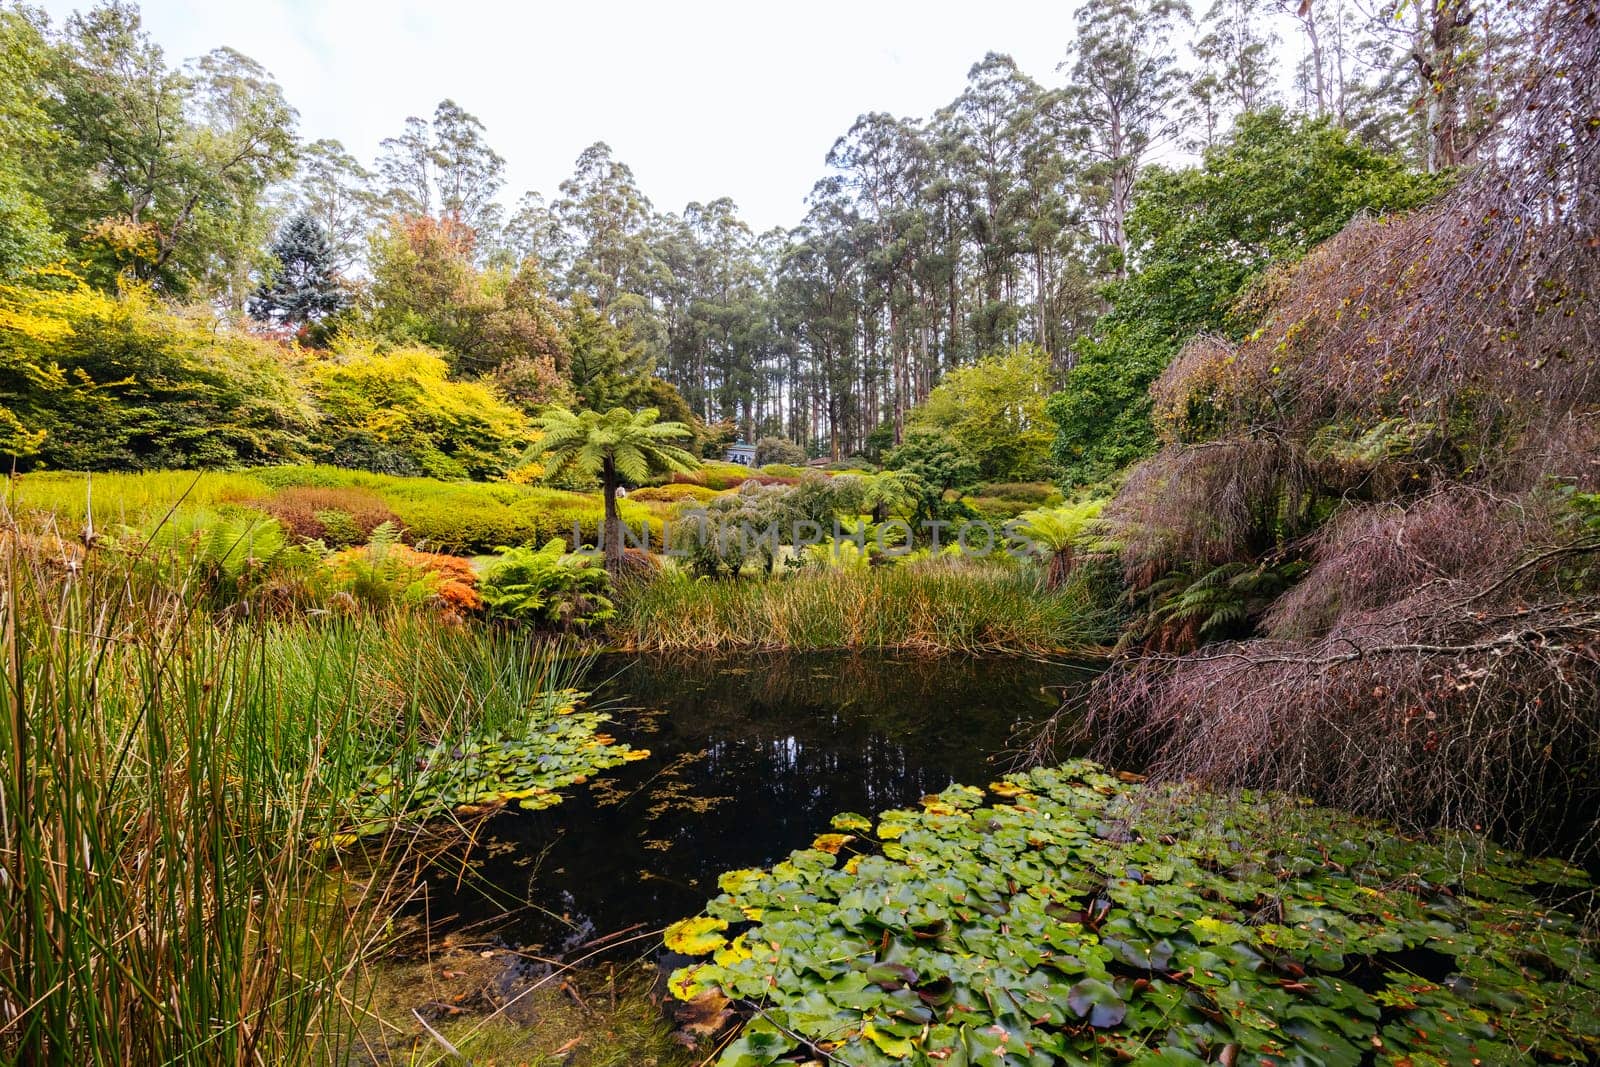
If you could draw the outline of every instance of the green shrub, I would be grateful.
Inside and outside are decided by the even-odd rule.
[[[316,465],[259,468],[240,474],[165,472],[84,475],[37,472],[20,477],[12,484],[19,512],[54,513],[57,523],[81,527],[91,486],[97,528],[116,522],[146,530],[176,506],[183,512],[223,509],[235,505],[280,511],[293,534],[319,536],[300,524],[332,520],[335,530],[330,542],[360,544],[381,521],[397,520],[409,542],[437,551],[465,555],[489,553],[500,545],[544,544],[556,536],[579,543],[597,543],[604,513],[599,495],[499,482],[472,482],[406,477]],[[662,487],[655,491],[669,499],[619,501],[619,510],[633,542],[648,528],[651,546],[660,545],[664,522],[678,492],[695,499],[716,494],[699,486]],[[331,512],[348,513],[349,522]]]
[[[1024,344],[1008,352],[987,355],[975,364],[950,370],[922,403],[909,414],[905,429],[907,438],[931,432],[945,438],[976,464],[978,477],[990,480],[1019,480],[1049,477],[1053,428],[1044,410],[1055,376],[1050,356],[1036,345]]]
[[[565,553],[566,545],[560,538],[553,538],[536,550],[528,547],[508,548],[487,567],[480,581],[479,594],[491,615],[541,627],[566,630],[586,629],[615,615],[608,575],[595,556]]]
[[[670,481],[674,483],[684,483],[701,485],[714,490],[724,490],[736,488],[744,482],[756,477],[758,472],[744,465],[715,461],[706,461],[697,471],[672,475]]]
[[[1006,521],[1017,517],[1028,510],[1053,507],[1063,504],[1064,496],[1059,489],[1049,483],[1035,482],[1006,483],[1001,482],[981,483],[966,500],[977,512],[990,521]]]
[[[462,555],[485,554],[502,545],[543,544],[556,537],[572,540],[576,528],[578,543],[597,543],[604,517],[603,504],[598,495],[500,482],[454,482],[428,478],[408,478],[321,466],[272,468],[252,472],[263,481],[279,488],[297,485],[367,490],[379,496],[405,528],[409,540],[434,550]],[[647,526],[652,546],[660,543],[663,517],[650,503],[619,500],[619,512],[633,539]]]
[[[692,500],[703,503],[717,497],[718,491],[704,486],[686,483],[674,483],[668,485],[645,487],[632,491],[626,499],[638,502],[664,502],[675,503],[687,500]]]
[[[1047,482],[986,482],[977,486],[974,492],[975,496],[988,497],[1025,502],[1035,506],[1051,507],[1060,504],[1063,499],[1063,494],[1056,486]]]
[[[248,600],[263,608],[307,607],[320,601],[324,584],[320,552],[291,543],[277,520],[245,508],[221,512],[198,508],[163,517],[148,536],[135,529],[125,528],[108,542],[132,561],[133,574],[155,589],[183,589],[210,607],[226,608]]]
[[[800,478],[808,472],[806,468],[790,464],[780,463],[771,463],[762,466],[759,472],[763,475],[782,478]]]
[[[342,548],[366,543],[374,531],[385,524],[399,525],[398,519],[378,494],[366,489],[299,486],[284,488],[261,504],[262,508],[281,523],[287,534],[296,539],[321,541],[329,548]]]
[[[34,472],[15,477],[9,484],[7,504],[20,513],[36,512],[55,516],[56,522],[82,528],[91,506],[96,527],[114,524],[143,528],[181,505],[182,509],[214,508],[225,505],[247,504],[270,496],[274,485],[254,472],[153,471],[133,473]]]
[[[807,458],[805,449],[784,437],[767,436],[758,440],[755,451],[755,461],[758,466],[777,465],[796,465],[804,463]]]

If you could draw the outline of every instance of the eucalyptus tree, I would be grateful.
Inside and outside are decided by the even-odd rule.
[[[1536,35],[1541,4],[1485,2],[1481,0],[1367,0],[1365,50],[1372,66],[1387,75],[1377,85],[1376,110],[1390,119],[1398,113],[1409,118],[1406,142],[1420,165],[1434,173],[1472,162],[1504,113],[1504,100],[1524,86],[1529,55],[1524,43]]]
[[[1003,334],[1015,321],[1016,263],[1024,241],[1022,170],[1042,88],[1019,70],[1010,56],[991,53],[969,70],[967,88],[946,111],[954,138],[956,170],[966,205],[966,220],[978,260],[985,303],[973,313],[977,350],[990,351],[1004,342]]]
[[[925,234],[926,219],[922,215],[921,189],[928,163],[928,145],[918,124],[882,113],[870,113],[859,117],[848,133],[837,141],[825,160],[838,181],[818,187],[827,195],[849,197],[861,221],[861,231],[866,240],[865,257],[866,287],[863,322],[866,351],[873,364],[864,369],[863,388],[867,409],[886,411],[898,440],[911,399],[910,340],[907,317],[915,302],[910,284],[919,241]]]
[[[1200,22],[1201,35],[1192,48],[1201,66],[1202,76],[1216,94],[1217,101],[1234,114],[1258,111],[1274,101],[1274,47],[1281,42],[1269,23],[1267,0],[1214,0]]]
[[[503,184],[504,159],[489,146],[482,122],[448,98],[438,104],[430,121],[414,116],[406,119],[402,134],[381,141],[377,169],[391,210],[406,215],[435,217],[473,229],[477,247],[487,252],[497,237],[502,215],[496,197]]]
[[[791,244],[782,257],[775,284],[776,317],[790,330],[797,356],[806,366],[797,405],[804,408],[801,423],[791,437],[805,445],[826,432],[832,459],[840,459],[866,436],[857,388],[862,265],[854,237],[859,221],[848,203],[836,197],[814,198],[804,225],[791,235]]]
[[[689,315],[696,325],[692,335],[699,341],[697,372],[716,407],[705,414],[737,422],[750,440],[755,436],[753,401],[759,382],[762,280],[756,259],[754,234],[738,216],[734,203],[725,197],[706,204],[690,203],[683,216],[695,249],[692,271],[694,286]]]
[[[1132,206],[1134,185],[1144,159],[1152,150],[1178,135],[1181,120],[1175,104],[1185,82],[1172,42],[1179,24],[1190,20],[1190,10],[1184,0],[1087,0],[1077,12],[1076,38],[1062,67],[1069,72],[1065,101],[1077,131],[1078,146],[1086,161],[1083,173],[1100,243],[1115,255],[1111,268],[1118,278],[1126,274],[1128,245],[1125,223]]]
[[[555,208],[539,192],[526,192],[519,200],[502,233],[502,247],[516,264],[531,258],[551,281],[553,290],[565,296],[574,253],[573,237],[565,228]]]
[[[37,162],[48,155],[53,134],[45,106],[51,53],[42,17],[26,8],[0,9],[0,282],[6,282],[60,257],[64,249],[39,190],[43,184]]]
[[[612,307],[625,293],[642,293],[651,272],[648,234],[653,206],[639,188],[630,167],[613,157],[610,146],[598,141],[579,154],[573,175],[560,184],[561,196],[551,208],[573,242],[568,282],[571,289],[586,292],[600,313],[609,314]]]
[[[220,48],[181,68],[173,68],[142,28],[137,8],[113,2],[69,17],[58,39],[44,103],[52,128],[42,193],[56,221],[102,282],[121,271],[175,295],[224,294],[232,304],[242,303],[249,268],[257,262],[273,220],[263,206],[263,193],[293,172],[296,116],[276,82],[259,64],[232,49]]]
[[[291,212],[308,216],[320,226],[326,238],[334,266],[345,270],[358,261],[363,253],[366,236],[380,215],[380,198],[372,189],[373,176],[335,139],[320,139],[302,147],[299,154],[297,174],[292,184],[289,200]]]

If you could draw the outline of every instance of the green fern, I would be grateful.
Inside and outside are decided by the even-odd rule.
[[[1127,594],[1130,601],[1141,606],[1137,622],[1126,632],[1120,646],[1163,638],[1169,639],[1191,632],[1199,640],[1212,640],[1243,634],[1254,620],[1306,570],[1306,563],[1298,561],[1277,564],[1233,562],[1218,565],[1197,575],[1190,570],[1174,570],[1141,590]]]
[[[566,553],[566,542],[556,537],[537,549],[526,547],[500,549],[502,554],[489,567],[481,579],[479,593],[490,615],[540,626],[563,629],[586,629],[615,616],[608,574],[587,555]]]

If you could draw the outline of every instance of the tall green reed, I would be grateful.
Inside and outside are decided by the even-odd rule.
[[[608,630],[622,646],[633,649],[663,651],[755,649],[895,649],[933,653],[953,652],[1040,655],[1080,652],[1098,645],[1102,625],[1091,603],[1074,588],[1047,592],[1027,569],[960,562],[931,561],[908,566],[811,571],[769,580],[710,580],[669,572],[652,581],[633,585],[619,600],[619,615]]]
[[[207,600],[192,582],[141,583],[138,568],[101,566],[93,557],[81,569],[57,567],[11,524],[0,535],[0,649],[8,673],[0,703],[0,1063],[338,1063],[348,1061],[366,993],[365,964],[382,945],[395,909],[415,885],[419,836],[402,825],[365,844],[359,864],[324,847],[346,819],[342,801],[368,767],[448,736],[509,725],[539,692],[571,685],[585,664],[567,649],[420,617],[279,620],[242,610],[220,623],[196,607]]]

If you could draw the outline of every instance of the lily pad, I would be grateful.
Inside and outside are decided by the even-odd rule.
[[[1068,990],[1067,1002],[1072,1011],[1088,1022],[1090,1026],[1100,1029],[1108,1029],[1120,1025],[1127,1016],[1127,1003],[1109,983],[1095,979],[1083,979]]]
[[[1476,838],[1415,840],[1381,824],[1276,796],[1222,797],[1189,788],[1151,785],[1080,761],[1010,776],[985,792],[957,786],[876,820],[876,843],[854,814],[768,872],[730,871],[704,916],[669,930],[669,948],[706,958],[674,973],[668,989],[684,1000],[715,990],[747,1021],[719,1064],[812,1062],[820,1049],[838,1064],[1074,1064],[1087,1062],[1375,1065],[1592,1061],[1600,1050],[1600,967],[1582,915],[1593,892],[1584,873],[1557,861],[1524,859]],[[842,865],[835,854],[851,835],[853,855]]]
[[[721,932],[728,929],[728,922],[710,917],[696,917],[679,921],[668,927],[664,935],[665,944],[670,950],[687,955],[701,955],[721,949],[728,942]]]

